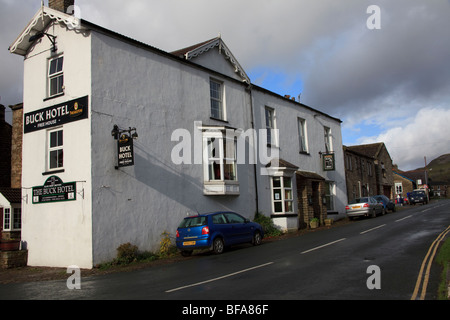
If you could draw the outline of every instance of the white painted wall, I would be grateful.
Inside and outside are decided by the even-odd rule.
[[[50,175],[42,175],[46,171],[47,145],[47,129],[23,135],[23,165],[22,183],[24,200],[22,204],[22,240],[26,242],[28,250],[28,264],[32,266],[49,266],[60,267],[74,264],[84,268],[92,267],[91,182],[91,157],[90,140],[91,124],[89,120],[81,120],[63,126],[64,134],[64,166],[65,172],[56,174],[65,182],[82,181],[77,183],[77,191],[84,191],[84,199],[79,194],[76,201],[58,203],[32,204],[32,187],[42,186]],[[64,78],[66,90],[64,96],[46,101],[48,60],[52,55],[49,49],[51,45],[46,36],[33,48],[24,61],[24,114],[88,95],[90,96],[90,53],[91,49],[89,36],[67,30],[57,24],[46,31],[57,36],[58,53],[64,53]]]
[[[246,130],[250,125],[251,118],[245,86],[232,80],[154,52],[94,32],[92,38],[92,87],[92,129],[93,231],[94,263],[110,260],[116,256],[116,247],[130,241],[142,250],[158,250],[162,232],[167,231],[174,237],[179,223],[188,214],[221,210],[234,210],[252,219],[255,212],[255,199],[253,165],[238,165],[240,190],[240,196],[203,196],[203,166],[198,164],[174,164],[171,160],[171,151],[179,142],[171,142],[171,135],[177,129],[186,129],[194,136],[194,121],[202,121],[204,125],[225,125]],[[115,170],[114,165],[115,140],[110,136],[114,123],[123,128],[136,127],[139,137],[134,146],[135,154],[135,166]],[[223,81],[226,95],[227,123],[210,119],[210,76]]]
[[[339,214],[332,217],[338,219],[345,216],[346,190],[344,165],[340,122],[310,108],[305,107],[274,94],[255,88],[252,92],[256,127],[265,128],[265,107],[275,109],[275,119],[276,127],[279,131],[278,142],[279,157],[297,166],[299,171],[315,172],[329,181],[334,181],[336,186],[335,203],[335,209]],[[333,149],[335,153],[336,171],[324,171],[321,158],[319,152],[325,152],[324,137],[324,126],[331,128]],[[272,198],[270,184],[270,178],[266,176],[259,176],[259,209],[266,215],[272,214]],[[306,119],[307,129],[307,140],[309,154],[301,154],[299,146],[298,123],[298,118]],[[296,218],[277,218],[273,220],[281,229],[291,229],[296,228]],[[294,206],[294,213],[298,212],[295,174],[293,178]]]

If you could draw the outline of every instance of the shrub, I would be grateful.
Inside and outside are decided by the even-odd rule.
[[[176,248],[173,246],[170,238],[170,234],[166,231],[164,231],[161,235],[162,238],[159,244],[160,244],[159,252],[159,256],[164,257],[166,257],[175,252],[176,252]]]
[[[130,243],[126,243],[121,245],[117,248],[117,263],[119,264],[123,264],[130,263],[138,260],[138,247]]]
[[[254,219],[255,220],[253,221],[258,223],[262,226],[264,233],[266,237],[274,237],[284,234],[273,224],[273,220],[269,217],[264,216],[264,215],[259,212],[256,212]]]

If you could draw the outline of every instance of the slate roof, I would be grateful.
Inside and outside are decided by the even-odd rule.
[[[22,191],[21,189],[13,188],[0,188],[0,193],[11,203],[21,203],[22,199]]]

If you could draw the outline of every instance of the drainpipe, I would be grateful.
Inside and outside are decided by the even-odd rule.
[[[256,160],[254,164],[253,163],[254,173],[255,192],[256,194],[255,198],[256,206],[256,212],[259,212],[259,194],[258,190],[257,169],[257,162],[258,156],[259,155],[255,154]],[[252,85],[250,82],[247,87],[246,90],[249,94],[250,103],[251,121],[251,126],[254,132],[255,126],[254,119],[255,119],[253,102]]]

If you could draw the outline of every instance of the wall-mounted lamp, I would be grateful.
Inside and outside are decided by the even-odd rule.
[[[135,128],[123,129],[125,130],[119,129],[120,128],[116,125],[114,125],[112,132],[111,130],[111,135],[113,136],[115,140],[118,140],[121,135],[125,133],[128,133],[128,136],[135,140],[138,138],[138,135]]]
[[[33,42],[42,38],[43,38],[45,34],[51,42],[52,44],[52,52],[56,52],[57,51],[56,40],[56,36],[48,34],[43,32],[40,32],[34,35],[29,38],[29,42]]]

